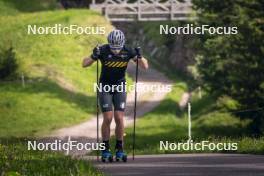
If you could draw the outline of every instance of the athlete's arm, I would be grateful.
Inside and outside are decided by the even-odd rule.
[[[149,65],[148,64],[148,60],[143,57],[140,59],[138,59],[138,63],[140,67],[144,69],[148,69]]]
[[[148,69],[148,63],[147,59],[146,59],[142,56],[141,49],[140,47],[136,47],[135,49],[136,57],[135,56],[134,61],[138,60],[138,63],[140,67],[144,69]]]
[[[86,68],[84,67],[89,67],[91,65],[96,61],[92,59],[88,57],[89,58],[84,58],[82,64],[83,67]]]
[[[83,61],[82,65],[83,67],[87,67],[93,64],[100,56],[100,50],[99,46],[96,46],[93,50],[93,54],[92,52],[91,57],[84,58]]]

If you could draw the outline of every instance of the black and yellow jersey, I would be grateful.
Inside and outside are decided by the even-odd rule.
[[[99,57],[95,59],[92,55],[91,57],[94,61],[95,60],[99,59],[102,65],[100,77],[100,82],[104,84],[119,84],[126,81],[125,79],[125,75],[128,63],[131,59],[135,58],[136,54],[136,52],[132,49],[128,47],[124,46],[120,53],[116,55],[112,53],[108,44],[106,44],[99,47],[100,53]]]

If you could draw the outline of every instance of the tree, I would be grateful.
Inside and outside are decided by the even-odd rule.
[[[253,128],[255,133],[259,134],[264,132],[264,103],[264,48],[263,44],[264,38],[264,4],[262,0],[234,0],[230,1],[212,0],[192,0],[193,3],[198,15],[197,25],[207,24],[214,27],[221,26],[238,27],[238,34],[234,35],[210,35],[208,34],[199,36],[199,60],[198,69],[203,81],[210,87],[209,91],[229,95],[240,103],[242,109],[251,109],[253,110],[243,114],[253,119]]]

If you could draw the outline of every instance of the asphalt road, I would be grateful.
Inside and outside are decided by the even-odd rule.
[[[107,175],[120,176],[126,175],[137,176],[264,176],[264,155],[257,155],[235,154],[174,154],[170,155],[148,155],[136,156],[136,158],[133,162],[132,158],[127,158],[129,159],[127,163],[119,162],[107,163],[103,163],[94,161],[95,165]]]

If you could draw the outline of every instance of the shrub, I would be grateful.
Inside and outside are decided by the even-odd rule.
[[[0,79],[12,78],[16,76],[16,74],[18,66],[15,55],[15,52],[14,52],[12,47],[8,48],[10,49],[2,50],[0,53]]]

